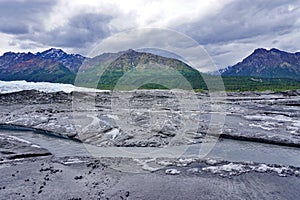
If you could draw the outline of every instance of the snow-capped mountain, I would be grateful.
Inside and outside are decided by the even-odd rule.
[[[15,80],[40,81],[54,82],[65,83],[73,83],[75,75],[78,70],[86,58],[78,54],[69,54],[60,49],[51,48],[51,49],[41,52],[35,54],[31,53],[20,53],[8,52],[3,54],[0,58],[0,80],[8,81]]]
[[[68,68],[71,72],[77,72],[79,68],[82,64],[86,57],[83,56],[78,54],[69,54],[60,49],[59,49],[52,48],[45,51],[37,53],[36,55],[45,59],[49,59],[55,61],[56,61]]]

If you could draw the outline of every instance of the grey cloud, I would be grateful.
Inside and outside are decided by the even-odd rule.
[[[21,24],[5,23],[1,23],[0,28],[0,32],[8,34],[14,34],[12,35],[19,34],[25,34],[29,32],[29,27],[27,25]]]
[[[256,48],[260,47],[269,48],[273,47],[288,51],[298,50],[300,26],[298,19],[300,19],[300,1],[288,0],[236,0],[224,6],[218,13],[209,15],[200,20],[176,25],[169,28],[182,32],[191,37],[204,46],[217,64],[223,67],[234,64],[242,59],[250,53]],[[114,34],[127,29],[137,27],[136,21],[139,16],[134,13],[128,13],[122,12],[122,8],[117,5],[104,9],[105,13],[111,11],[109,15],[105,15],[102,13],[86,13],[87,9],[72,10],[72,16],[65,25],[57,26],[52,30],[46,29],[43,24],[44,20],[52,14],[52,9],[56,4],[58,0],[0,0],[0,32],[8,34],[14,39],[9,44],[14,45],[18,48],[28,49],[38,47],[47,47],[51,46],[55,47],[72,49],[76,52],[85,54],[91,50],[90,46]],[[160,45],[173,41],[170,35],[160,35],[151,34],[139,39],[134,43],[144,44],[148,47],[157,43]],[[120,50],[122,42],[126,42],[126,38],[121,37],[112,45],[110,44],[109,48]],[[175,44],[178,49],[188,49],[188,46],[182,41],[176,40]]]
[[[217,14],[208,17],[195,23],[182,25],[176,28],[191,36],[199,42],[205,44],[228,42],[249,38],[272,33],[273,34],[285,34],[291,32],[295,25],[296,20],[300,18],[300,14],[299,9],[300,5],[299,1],[288,0],[278,1],[268,0],[264,1],[256,0],[238,0],[240,1],[235,1],[227,5]],[[292,11],[289,11],[288,5],[293,5],[297,8]]]
[[[27,39],[38,42],[47,46],[52,46],[74,48],[84,47],[87,45],[97,41],[104,38],[108,36],[110,32],[108,24],[112,17],[107,15],[92,13],[85,13],[76,15],[70,19],[66,25],[58,27],[50,31],[41,31],[33,35],[30,34],[23,36],[17,38],[21,40],[23,39]]]
[[[295,52],[300,50],[298,45],[300,41],[299,35],[300,31],[299,29],[295,29],[294,31],[288,34],[284,35],[280,35],[276,36],[271,33],[263,36],[259,36],[225,43],[221,43],[209,44],[205,45],[205,47],[214,60],[221,68],[236,64],[238,62],[253,52],[257,48],[267,48],[265,49],[277,48],[284,51],[291,52]],[[221,51],[229,51],[225,54],[217,54]]]
[[[41,20],[46,17],[50,10],[55,5],[56,1],[52,0],[26,0],[22,1],[6,0],[0,0],[0,32],[16,35],[17,34],[27,34],[41,26]]]
[[[216,49],[212,52],[213,53],[209,55],[214,56],[218,56],[225,55],[232,52],[230,50]]]
[[[201,44],[203,44],[213,59],[220,67],[224,67],[235,64],[250,54],[255,49],[260,47],[267,48],[278,48],[287,51],[294,51],[300,48],[295,45],[300,38],[295,35],[299,35],[300,31],[299,23],[297,21],[300,17],[300,1],[286,0],[277,1],[269,0],[262,1],[258,0],[237,0],[228,4],[218,13],[192,23],[177,26],[176,29],[182,31],[196,40]]]

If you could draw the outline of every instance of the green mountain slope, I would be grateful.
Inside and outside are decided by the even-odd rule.
[[[102,89],[113,89],[117,84],[124,89],[129,89],[137,87],[142,88],[180,88],[184,89],[191,88],[204,88],[205,86],[201,73],[184,63],[178,60],[155,55],[149,53],[137,52],[131,49],[114,56],[110,56],[111,58],[101,62],[93,62],[93,58],[88,62],[96,64],[94,65],[88,64],[83,70],[79,70],[78,78],[76,83],[82,86],[96,85]]]

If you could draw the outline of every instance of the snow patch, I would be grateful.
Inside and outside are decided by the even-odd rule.
[[[186,159],[180,158],[177,162],[176,166],[183,167],[188,165],[196,161],[195,159],[185,158]]]
[[[165,173],[171,175],[177,175],[181,173],[179,170],[175,169],[169,169],[165,170]]]
[[[218,161],[213,159],[207,159],[205,162],[210,165],[214,165],[218,163]]]
[[[72,158],[68,159],[62,163],[66,165],[80,163],[85,163],[86,161],[81,160],[77,158]]]
[[[257,121],[268,121],[270,120],[284,122],[290,122],[294,120],[290,117],[289,117],[282,115],[266,116],[268,115],[247,115],[243,117],[245,118],[245,119]]]
[[[119,134],[120,133],[118,129],[114,128],[116,129],[113,129],[105,134],[107,134],[107,135],[111,136],[111,139],[114,140]]]
[[[165,160],[161,160],[163,161],[158,161],[157,164],[164,166],[169,166],[175,164],[173,162]]]
[[[142,170],[143,169],[147,171],[153,172],[158,170],[161,168],[157,168],[149,166],[148,163],[153,162],[154,162],[157,160],[153,158],[154,159],[148,159],[144,160],[140,159],[134,159],[132,160],[138,163],[138,165],[142,166]]]
[[[33,144],[30,146],[36,148],[42,148],[40,146]]]
[[[32,147],[37,148],[41,148],[41,147],[35,144],[33,144],[30,142],[24,139],[16,137],[17,136],[9,136],[1,134],[0,135],[0,139],[2,139],[12,141],[23,143],[28,144]]]
[[[200,171],[200,169],[198,168],[190,168],[192,169],[188,169],[187,172],[194,173],[196,173]]]
[[[202,168],[203,171],[209,171],[213,173],[218,173],[224,171],[228,172],[235,171],[243,171],[244,166],[241,164],[236,164],[230,163],[226,165],[216,166],[211,166]]]
[[[269,130],[274,130],[277,128],[274,128],[262,125],[263,124],[249,124],[249,127],[253,127],[262,128],[260,129],[271,131]]]
[[[297,171],[287,166],[269,166],[266,164],[253,165],[244,163],[236,163],[238,164],[232,163],[216,166],[211,166],[202,168],[203,172],[204,171],[210,172],[214,174],[219,174],[223,176],[226,174],[230,176],[235,175],[239,175],[248,172],[253,171],[261,173],[271,172],[275,172],[279,176],[285,176],[293,174],[297,175]]]
[[[32,144],[32,143],[26,140],[13,136],[5,136],[1,134],[0,137],[2,136],[2,138],[12,141],[17,141],[22,143],[31,144]]]
[[[284,166],[282,167],[272,167],[268,166],[265,164],[261,164],[257,167],[254,167],[254,170],[258,172],[269,172],[267,171],[275,172],[279,174],[281,174],[289,170],[289,168]]]

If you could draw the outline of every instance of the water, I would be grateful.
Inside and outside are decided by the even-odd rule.
[[[271,164],[290,165],[300,167],[300,148],[283,146],[268,144],[253,142],[241,141],[237,140],[225,139],[222,141],[217,143],[213,150],[209,153],[208,157],[216,159],[222,159],[230,161],[250,161]]]
[[[0,129],[0,134],[14,136],[23,139],[47,149],[54,155],[58,157],[71,156],[89,156],[89,154],[83,144],[72,140],[57,137],[43,134],[36,133],[32,131],[14,130],[12,130]]]
[[[220,159],[233,162],[248,161],[270,164],[275,164],[288,165],[300,167],[300,148],[275,145],[252,142],[242,141],[227,139],[223,139],[217,143],[207,157],[218,160]],[[31,142],[49,150],[54,155],[58,157],[73,156],[91,156],[91,151],[95,155],[110,156],[117,155],[122,158],[122,154],[113,154],[115,148],[104,148],[87,145],[74,141],[42,134],[39,134],[32,131],[8,130],[0,129],[0,134],[5,134],[18,137]],[[153,151],[155,148],[141,148],[139,149],[131,147],[133,148],[121,148],[127,150],[127,152],[142,152]],[[191,154],[195,153],[202,144],[192,145],[193,146],[189,150]],[[173,147],[175,151],[178,147]],[[127,156],[131,154],[123,154]]]

